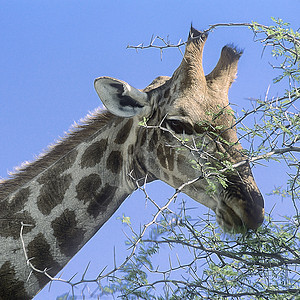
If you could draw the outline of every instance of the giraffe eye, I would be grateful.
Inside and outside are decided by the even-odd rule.
[[[188,123],[182,122],[178,120],[174,119],[168,119],[170,120],[166,120],[166,124],[168,129],[170,129],[176,133],[177,134],[186,134],[190,135],[193,134],[193,127]]]

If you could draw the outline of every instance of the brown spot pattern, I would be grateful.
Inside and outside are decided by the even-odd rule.
[[[175,93],[177,89],[177,84],[174,84],[173,89],[173,93]]]
[[[129,156],[132,156],[134,152],[134,145],[130,145],[128,148],[128,151],[127,152]]]
[[[165,145],[164,148],[167,161],[168,165],[168,170],[173,171],[174,167],[174,156],[175,152],[173,148]]]
[[[157,148],[157,156],[162,167],[167,168],[167,166],[166,157],[164,153],[164,149],[162,145],[160,143],[159,146]]]
[[[152,152],[156,149],[158,142],[158,138],[159,140],[157,130],[154,129],[153,132],[152,136],[149,142],[149,151]]]
[[[147,131],[144,127],[143,130],[143,131],[140,142],[140,146],[143,146],[145,144],[147,136]]]
[[[76,212],[66,209],[62,214],[53,221],[52,221],[51,225],[53,229],[53,233],[57,240],[60,249],[62,253],[68,257],[72,257],[77,251],[83,240],[84,236],[84,230],[77,227],[77,223],[75,213]]]
[[[159,139],[158,133],[157,130],[154,130],[152,137],[153,140],[155,144],[157,144]]]
[[[125,193],[119,197],[118,197],[117,201],[118,199],[118,206],[122,204],[122,202],[130,195],[127,193]],[[93,233],[92,235],[96,234],[97,231],[102,227],[104,223],[100,222],[102,223],[100,223],[95,227],[93,229]]]
[[[164,98],[168,98],[170,93],[170,88],[167,88],[164,93]]]
[[[112,173],[117,174],[119,173],[121,169],[123,164],[123,160],[122,155],[120,151],[112,151],[108,157],[106,167],[107,165],[107,169],[109,169]]]
[[[97,190],[98,190],[102,183],[100,176],[97,174],[90,174],[90,175],[86,177],[81,179],[76,188],[77,196],[78,199],[84,201],[84,203],[90,201],[96,197]]]
[[[159,108],[157,111],[157,118],[158,120],[162,120],[161,113],[162,115],[162,112]]]
[[[7,237],[12,237],[18,240],[21,226],[21,222],[28,224],[32,224],[34,226],[26,226],[24,229],[24,233],[27,233],[32,230],[35,226],[35,222],[27,211],[22,211],[24,205],[28,200],[29,195],[30,197],[30,191],[29,187],[22,189],[14,196],[10,202],[6,201],[1,201],[0,220],[0,236]]]
[[[178,170],[181,174],[185,174],[186,172],[186,168],[185,170],[186,165],[185,160],[186,162],[185,156],[181,154],[178,154],[177,159],[177,164]]]
[[[83,168],[92,167],[99,163],[101,160],[105,151],[106,151],[108,142],[107,139],[103,139],[101,140],[96,142],[89,146],[86,150],[82,156],[81,161],[81,167]]]
[[[22,211],[24,212],[19,212],[12,215],[7,215],[4,217],[2,217],[2,212],[0,215],[0,235],[3,237],[11,237],[15,239],[19,239],[20,235],[21,225],[21,221],[22,223],[31,225],[33,226],[25,226],[23,230],[23,234],[25,234],[31,231],[35,226],[35,221],[27,211]]]
[[[37,199],[37,205],[40,211],[45,215],[49,215],[52,209],[62,202],[64,198],[65,193],[69,187],[72,180],[71,174],[60,176],[55,173],[55,169],[47,172],[48,177],[44,176],[43,180],[40,180],[40,183],[44,183],[41,189],[40,194]]]
[[[1,280],[0,285],[0,299],[11,300],[19,300],[30,299],[29,295],[25,292],[24,282],[19,281],[15,276],[15,271],[10,262],[8,261],[7,261],[1,266],[0,271],[0,276]]]
[[[157,148],[157,154],[160,164],[165,168],[171,171],[173,171],[174,167],[174,160],[175,150],[171,147],[165,145],[163,146],[160,144]]]
[[[48,269],[48,273],[52,276],[56,275],[57,273],[63,266],[61,266],[54,260],[52,255],[50,251],[50,246],[45,238],[41,232],[28,244],[27,249],[28,257],[33,265],[40,270]],[[35,273],[36,276],[39,282],[40,287],[42,287],[50,280],[43,274],[39,273]]]
[[[117,188],[116,186],[111,186],[107,183],[98,194],[94,198],[89,205],[87,209],[87,212],[95,218],[99,215],[100,212],[102,212],[106,211],[108,205],[113,199],[115,195]]]
[[[118,133],[116,137],[114,142],[117,144],[123,144],[127,139],[130,133],[130,131],[132,127],[133,123],[133,119],[129,119],[123,127]]]

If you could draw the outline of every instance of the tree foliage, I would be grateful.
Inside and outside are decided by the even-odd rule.
[[[108,295],[112,297],[124,299],[286,299],[295,299],[300,297],[300,218],[299,214],[300,178],[299,144],[300,138],[300,114],[298,109],[300,92],[300,33],[290,28],[289,24],[280,19],[273,19],[273,25],[269,26],[256,23],[231,23],[211,25],[206,31],[212,31],[225,26],[240,26],[248,28],[253,32],[256,42],[261,43],[263,51],[271,51],[279,65],[272,65],[276,73],[274,84],[281,82],[286,86],[280,95],[252,100],[252,109],[243,110],[243,114],[235,120],[241,140],[248,143],[247,161],[253,164],[261,162],[267,163],[272,160],[280,162],[288,173],[289,178],[285,185],[276,187],[270,193],[282,196],[285,200],[293,203],[294,211],[280,220],[275,220],[271,214],[266,216],[264,224],[255,232],[250,231],[245,234],[227,235],[220,230],[213,215],[197,216],[192,208],[187,208],[184,202],[174,204],[183,187],[182,185],[164,205],[160,206],[149,196],[145,185],[137,186],[157,209],[150,222],[137,231],[131,223],[129,217],[123,216],[120,221],[127,226],[130,233],[126,242],[129,248],[129,253],[125,261],[110,271],[103,271],[94,280],[86,280],[84,274],[79,282],[66,281],[73,286],[93,282],[98,285],[94,297]],[[128,46],[135,49],[158,48],[162,51],[167,48],[184,46],[184,41],[174,45],[162,38],[154,37],[148,45]],[[224,169],[212,170],[222,182]],[[58,299],[69,299],[75,295],[63,295]],[[178,252],[185,253],[183,257],[178,256]],[[188,146],[181,140],[182,146]],[[196,147],[190,151],[199,151]],[[227,168],[235,168],[234,164]]]

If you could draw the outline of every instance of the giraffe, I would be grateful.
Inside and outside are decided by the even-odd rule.
[[[107,110],[103,111],[97,109],[67,135],[34,161],[20,168],[11,178],[4,180],[0,183],[1,210],[0,215],[0,299],[31,299],[49,280],[45,275],[31,270],[26,264],[24,249],[30,262],[39,270],[47,270],[50,275],[55,276],[112,215],[126,198],[137,188],[136,180],[147,178],[147,183],[159,179],[175,188],[192,179],[197,178],[193,183],[185,186],[183,192],[214,211],[218,222],[226,231],[235,232],[251,229],[256,230],[264,220],[264,203],[263,198],[255,182],[241,145],[238,140],[232,112],[228,99],[228,91],[236,75],[238,61],[242,53],[235,48],[228,46],[223,47],[218,63],[211,73],[205,76],[202,65],[203,48],[207,38],[207,33],[199,31],[191,27],[182,62],[171,77],[161,76],[157,78],[143,90],[136,89],[124,81],[108,77],[100,77],[95,80],[95,89]],[[216,189],[210,194],[207,190],[206,165],[221,166],[225,158],[239,167],[224,173],[228,184],[223,186],[215,177],[210,177]],[[173,136],[186,137],[190,143],[201,145],[203,151],[194,152],[188,147],[178,148],[179,140]],[[196,168],[192,165],[191,160],[196,160],[200,167]],[[147,121],[147,126],[140,126],[143,120]]]

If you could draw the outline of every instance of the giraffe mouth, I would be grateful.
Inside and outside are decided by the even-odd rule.
[[[244,223],[241,217],[229,206],[223,201],[215,208],[216,219],[219,225],[223,228],[225,232],[234,233],[243,233],[247,232],[248,229]]]
[[[263,198],[259,191],[246,185],[240,185],[237,183],[231,185],[225,190],[220,194],[221,198],[219,203],[215,211],[217,220],[219,224],[224,230],[228,232],[239,233],[246,233],[249,229],[256,230],[262,223],[264,219],[264,215]]]

